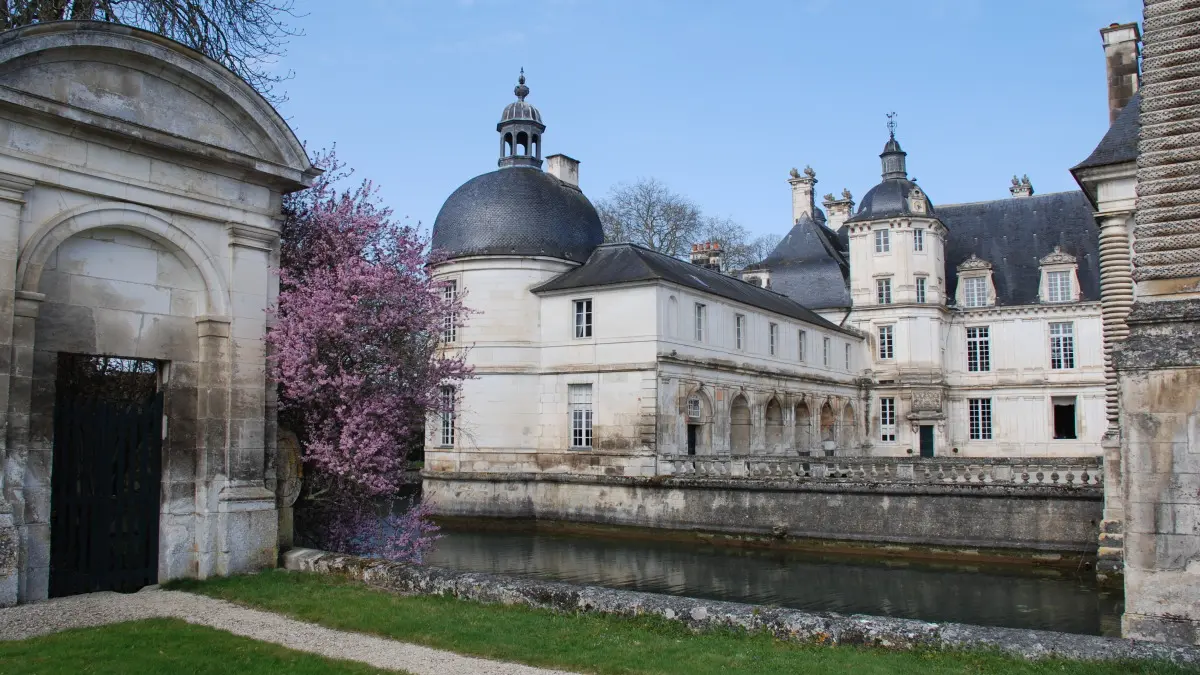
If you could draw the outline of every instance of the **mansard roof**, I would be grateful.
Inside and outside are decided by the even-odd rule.
[[[1072,172],[1084,169],[1136,161],[1140,119],[1141,92],[1139,92],[1130,99],[1094,150],[1083,162],[1073,167]]]
[[[533,293],[538,293],[658,280],[670,282],[700,292],[720,297],[828,329],[847,332],[788,297],[723,274],[629,243],[599,245],[584,264],[532,289]]]
[[[851,301],[848,287],[849,265],[842,251],[837,234],[808,217],[801,217],[769,256],[761,262],[750,266],[748,270],[769,269],[771,289],[785,295],[806,307],[818,309],[851,307]]]
[[[948,297],[954,297],[957,283],[956,268],[973,255],[992,263],[998,305],[1023,305],[1039,303],[1040,269],[1041,260],[1054,251],[1056,246],[1077,259],[1081,300],[1096,301],[1100,299],[1098,240],[1092,207],[1081,190],[973,203],[940,205],[937,216],[947,227],[945,270]]]

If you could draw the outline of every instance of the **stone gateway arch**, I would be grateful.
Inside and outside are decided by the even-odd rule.
[[[267,377],[264,337],[278,285],[269,268],[278,263],[280,196],[309,186],[317,173],[290,128],[263,98],[223,66],[175,42],[145,31],[108,23],[56,22],[0,34],[0,408],[5,412],[0,483],[0,606],[76,592],[123,590],[175,578],[217,575],[274,566],[277,558],[276,433],[274,388]]]

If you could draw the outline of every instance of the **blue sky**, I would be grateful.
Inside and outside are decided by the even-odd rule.
[[[1141,21],[1141,0],[751,0],[719,2],[700,0],[358,0],[348,4],[298,0],[296,26],[306,34],[293,40],[279,67],[295,71],[282,112],[302,139],[315,149],[336,143],[342,160],[380,185],[384,199],[398,214],[430,227],[444,199],[462,182],[495,168],[499,145],[494,126],[512,93],[519,68],[525,67],[531,94],[547,125],[544,155],[561,152],[581,160],[581,187],[594,200],[616,183],[652,176],[697,202],[706,213],[731,217],[755,233],[785,233],[790,224],[789,168],[810,165],[818,172],[818,195],[849,188],[857,199],[879,180],[879,153],[887,137],[885,112],[898,112],[898,138],[907,152],[909,169],[936,204],[1005,198],[1011,175],[1027,173],[1038,193],[1077,188],[1067,169],[1088,155],[1107,127],[1104,59],[1098,29],[1112,22]]]

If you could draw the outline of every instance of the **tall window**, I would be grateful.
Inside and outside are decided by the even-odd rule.
[[[875,243],[875,253],[885,253],[890,251],[890,231],[886,229],[882,229],[874,231]]]
[[[891,278],[882,278],[876,280],[877,286],[877,300],[878,304],[892,304],[892,295]]]
[[[915,228],[913,231],[913,241],[914,251],[919,252],[923,252],[925,249],[925,243],[924,238],[925,230],[922,228]]]
[[[894,326],[890,325],[879,326],[879,358],[883,360],[894,359]]]
[[[987,305],[987,279],[984,277],[970,277],[963,279],[964,287],[964,300],[967,307],[983,307]]]
[[[823,365],[827,367],[830,365],[830,338],[826,337],[823,340]]]
[[[1073,293],[1071,275],[1069,271],[1047,272],[1047,297],[1050,302],[1067,302],[1073,300]]]
[[[967,332],[967,356],[969,372],[985,372],[990,371],[990,342],[989,327],[968,327]]]
[[[778,339],[778,325],[774,323],[770,323],[769,326],[768,336],[769,340],[769,354],[773,356],[776,355]]]
[[[916,277],[915,281],[916,283],[916,303],[924,303],[928,301],[926,299],[927,295],[927,277]]]
[[[844,346],[844,361],[846,370],[849,371],[851,368],[851,346],[848,342]]]
[[[802,362],[806,361],[807,355],[807,332],[804,330],[798,330],[798,360]]]
[[[745,316],[741,314],[737,314],[735,317],[735,348],[739,350],[744,350],[745,328]]]
[[[990,398],[968,399],[969,405],[969,439],[974,440],[992,440],[992,402]]]
[[[448,312],[443,318],[443,324],[441,337],[441,341],[446,344],[455,343],[457,336],[457,325],[458,317],[456,312]],[[448,302],[454,302],[457,297],[457,280],[448,280],[444,282],[443,291],[443,298]]]
[[[701,403],[699,398],[695,396],[692,397],[687,400],[687,414],[690,419],[698,420],[701,416]]]
[[[886,442],[894,442],[896,439],[897,428],[896,421],[896,416],[895,399],[891,397],[880,398],[880,427],[881,433],[880,440]]]
[[[704,342],[705,332],[706,306],[701,303],[696,303],[694,307],[694,330],[695,340],[699,342]]]
[[[1070,369],[1075,367],[1073,336],[1073,325],[1070,321],[1060,323],[1050,323],[1050,335],[1051,369]]]
[[[456,389],[452,386],[443,386],[440,391],[441,397],[441,446],[453,446],[455,442],[455,419],[456,413],[455,408],[456,402],[455,397]]]
[[[574,316],[575,338],[585,338],[592,337],[593,320],[592,313],[592,299],[574,300]]]
[[[593,433],[592,384],[569,384],[569,400],[571,420],[571,448],[588,448],[592,446]]]

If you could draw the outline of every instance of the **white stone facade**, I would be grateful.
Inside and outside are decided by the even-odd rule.
[[[0,393],[6,419],[0,490],[0,605],[47,598],[50,574],[52,477],[55,453],[56,365],[61,354],[101,355],[154,360],[165,399],[160,507],[156,516],[158,580],[207,576],[274,566],[277,552],[277,505],[274,493],[275,395],[266,375],[266,314],[276,297],[280,195],[309,185],[315,173],[291,130],[254,90],[218,64],[160,36],[112,24],[61,22],[7,32],[0,41],[0,95],[7,105],[0,115],[0,341],[3,352]],[[3,551],[6,538],[16,546]]]

